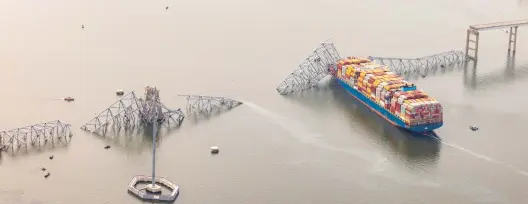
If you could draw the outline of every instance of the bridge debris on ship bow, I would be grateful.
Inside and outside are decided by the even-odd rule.
[[[286,95],[295,92],[299,92],[307,90],[313,87],[329,74],[329,68],[336,65],[337,61],[341,59],[339,54],[333,43],[329,42],[324,42],[291,73],[280,84],[276,89],[281,95]],[[388,66],[390,70],[399,75],[413,73],[418,73],[425,77],[428,74],[430,70],[434,70],[439,67],[443,69],[458,64],[462,63],[467,61],[465,53],[461,51],[450,51],[418,58],[404,58],[382,57],[368,57],[374,62],[379,64]]]

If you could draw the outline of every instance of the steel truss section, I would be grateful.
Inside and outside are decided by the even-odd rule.
[[[1,149],[6,150],[10,148],[14,150],[15,146],[19,148],[24,145],[27,149],[29,143],[33,147],[38,147],[45,146],[50,140],[53,145],[56,140],[61,141],[67,143],[73,135],[71,131],[71,125],[70,125],[59,120],[52,121],[23,127],[0,132],[0,145]]]
[[[152,87],[146,87],[145,98],[139,98],[133,91],[125,95],[119,100],[103,111],[87,123],[80,128],[92,132],[102,131],[105,135],[109,126],[114,130],[112,131],[120,131],[123,126],[126,131],[136,127],[139,127],[144,124],[151,124],[155,122],[160,123],[165,122],[169,123],[172,121],[178,125],[180,125],[184,119],[184,115],[181,109],[173,110],[166,107],[159,99],[159,90]]]
[[[196,95],[178,95],[183,96],[187,98],[187,103],[186,108],[187,114],[210,114],[215,110],[219,111],[233,108],[242,104],[242,102],[222,97],[206,96]]]
[[[308,57],[289,75],[287,77],[276,89],[281,95],[285,95],[293,92],[306,90],[316,85],[318,82],[329,74],[328,71],[329,65],[335,64],[340,58],[339,54],[334,46],[334,44],[329,42],[323,43]]]
[[[465,53],[461,51],[450,51],[423,57],[414,59],[408,58],[397,58],[381,57],[377,57],[369,56],[370,60],[374,62],[382,65],[386,65],[394,72],[400,75],[405,74],[415,73],[417,72],[424,75],[428,74],[430,70],[435,70],[439,67],[443,68],[452,66],[463,63],[467,61]]]

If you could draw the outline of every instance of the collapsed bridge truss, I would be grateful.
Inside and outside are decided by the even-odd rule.
[[[303,91],[312,88],[322,79],[329,75],[328,68],[335,65],[341,58],[333,43],[324,42],[290,74],[286,78],[276,89],[281,95],[291,94],[290,93]],[[429,73],[430,70],[434,70],[439,67],[444,68],[453,66],[460,63],[467,62],[466,55],[461,51],[450,51],[436,54],[418,58],[404,58],[376,57],[370,56],[371,61],[383,65],[387,65],[394,72],[400,75],[414,73],[419,73],[425,76]]]
[[[51,144],[55,144],[55,142],[60,141],[67,143],[68,141],[73,135],[71,131],[71,125],[57,120],[43,123],[31,125],[0,132],[0,148],[4,150],[20,148],[22,146],[28,147],[28,143],[32,147],[41,147],[51,143]]]

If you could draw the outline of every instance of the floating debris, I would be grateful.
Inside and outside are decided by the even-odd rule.
[[[50,172],[48,172],[43,176],[46,178],[48,178],[50,176]]]
[[[63,99],[68,102],[74,101],[74,98],[72,97],[67,97]]]
[[[49,158],[51,161],[54,157],[54,155],[51,155]]]
[[[167,11],[169,7],[167,5],[166,9]]]
[[[478,129],[478,127],[474,126],[470,126],[470,129],[473,131],[477,131]]]
[[[210,146],[211,152],[212,154],[216,154],[219,153],[219,147],[217,146],[212,146],[211,148]]]
[[[84,25],[82,25],[82,29],[84,29]]]
[[[103,148],[105,149],[109,149],[111,146],[108,145]]]
[[[46,171],[46,168],[42,167],[44,168],[41,168],[42,171]]]

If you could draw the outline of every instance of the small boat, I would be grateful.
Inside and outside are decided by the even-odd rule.
[[[219,152],[219,147],[217,146],[213,146],[209,149],[211,149],[211,153],[214,154],[220,153]]]
[[[116,92],[116,95],[120,96],[124,95],[124,90],[120,89],[119,88]]]
[[[63,99],[68,102],[74,101],[74,98],[72,97],[67,97]]]

